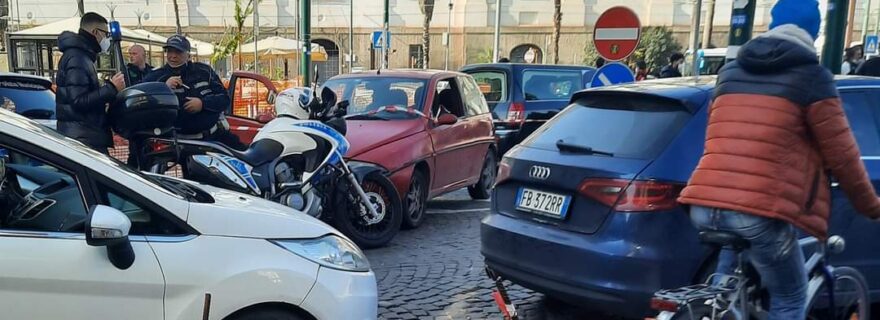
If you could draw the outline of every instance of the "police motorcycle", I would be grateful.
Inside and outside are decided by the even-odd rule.
[[[350,146],[344,136],[346,129],[344,118],[348,101],[337,102],[335,94],[325,87],[319,99],[314,88],[295,88],[284,91],[275,98],[276,118],[264,125],[246,151],[235,150],[217,142],[177,139],[172,129],[170,138],[164,129],[134,130],[133,135],[155,134],[143,147],[144,155],[140,155],[150,172],[163,173],[175,164],[184,163],[184,178],[214,186],[263,197],[319,218],[333,225],[363,248],[379,247],[388,243],[399,232],[403,211],[400,198],[392,182],[387,178],[383,169],[371,164],[346,162],[343,157]]]

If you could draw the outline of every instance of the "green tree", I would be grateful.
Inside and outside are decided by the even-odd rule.
[[[212,64],[237,52],[238,52],[238,69],[243,69],[242,50],[241,45],[250,40],[250,34],[246,34],[242,31],[246,18],[252,14],[254,10],[255,0],[247,0],[247,3],[243,6],[243,0],[234,0],[235,7],[233,19],[236,25],[232,28],[227,28],[223,37],[215,48],[211,58]]]
[[[595,66],[596,60],[600,57],[593,43],[593,39],[590,35],[585,42],[584,49],[584,57],[582,61],[583,64],[589,66]]]
[[[680,52],[681,46],[673,37],[672,31],[667,27],[661,26],[655,27],[643,27],[640,42],[630,59],[632,61],[645,61],[649,70],[657,71],[667,64],[669,56],[676,52]]]

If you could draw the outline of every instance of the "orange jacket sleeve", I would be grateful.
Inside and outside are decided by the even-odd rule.
[[[874,218],[880,217],[880,200],[876,194],[860,156],[860,151],[850,128],[839,98],[820,100],[808,107],[806,113],[807,122],[812,132],[826,166],[838,180],[840,186],[853,204],[854,208],[861,214]]]

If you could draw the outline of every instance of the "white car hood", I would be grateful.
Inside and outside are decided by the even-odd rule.
[[[342,235],[338,231],[321,221],[289,207],[260,198],[201,184],[196,184],[202,189],[210,194],[214,199],[215,203],[191,203],[187,222],[202,234],[207,235],[273,239],[314,238],[329,234]]]

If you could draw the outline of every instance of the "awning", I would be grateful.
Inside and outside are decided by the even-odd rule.
[[[35,39],[56,40],[61,33],[65,31],[78,32],[80,21],[80,17],[73,17],[32,28],[9,33],[9,40],[24,40]],[[164,45],[164,39],[160,40],[150,37],[125,27],[121,27],[123,41],[135,42],[145,44],[151,43],[154,45]]]

